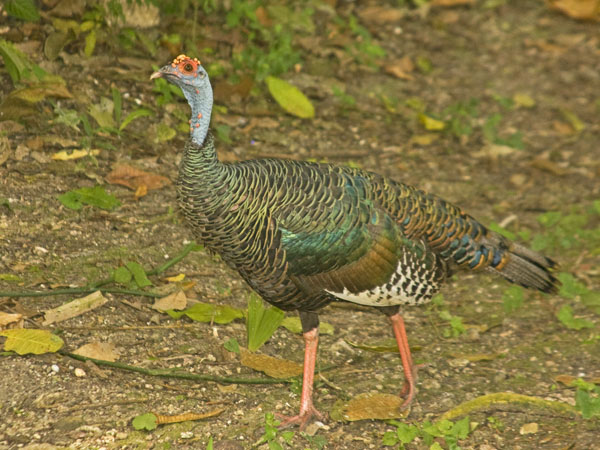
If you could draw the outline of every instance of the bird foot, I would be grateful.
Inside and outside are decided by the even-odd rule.
[[[401,406],[401,409],[405,409],[409,407],[415,395],[416,391],[417,374],[418,370],[426,366],[425,364],[412,365],[412,376],[410,379],[406,378],[401,392],[400,393],[400,397],[406,398]]]
[[[281,424],[277,427],[280,429],[287,428],[292,426],[299,425],[300,431],[304,430],[313,417],[315,417],[320,420],[325,420],[325,415],[318,411],[315,407],[311,405],[307,408],[303,410],[297,415],[290,417],[280,414],[275,414],[275,417],[279,420],[281,420]]]

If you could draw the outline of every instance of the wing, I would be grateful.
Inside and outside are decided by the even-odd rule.
[[[441,278],[443,271],[435,254],[429,251],[420,241],[414,242],[404,237],[395,219],[378,204],[371,199],[371,187],[367,178],[357,176],[351,172],[338,171],[321,174],[316,170],[296,174],[295,199],[277,210],[273,216],[281,233],[281,247],[285,250],[289,276],[306,292],[312,293],[324,290],[342,298],[360,303],[385,305],[372,300],[373,292],[387,285],[389,289],[385,293],[389,301],[398,304],[410,297],[421,295],[422,281],[434,277]],[[402,281],[398,275],[403,265],[418,267],[405,287],[389,291]],[[369,296],[368,300],[360,300],[363,295]]]

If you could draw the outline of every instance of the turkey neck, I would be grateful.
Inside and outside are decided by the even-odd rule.
[[[209,80],[201,87],[186,86],[182,90],[191,108],[190,127],[190,138],[185,147],[180,169],[179,180],[184,182],[189,180],[191,193],[192,191],[192,181],[198,186],[214,187],[214,184],[219,182],[222,174],[223,165],[218,161],[213,136],[208,132],[213,104],[213,95]]]
[[[218,161],[213,137],[209,130],[209,125],[213,103],[212,90],[207,82],[207,88],[182,89],[184,94],[191,108],[190,129],[190,137],[185,146],[180,166],[177,188],[178,203],[184,215],[198,237],[205,243],[214,235],[214,225],[208,217],[219,216],[221,208],[230,200],[231,194],[228,190],[227,175],[230,171],[229,166]]]

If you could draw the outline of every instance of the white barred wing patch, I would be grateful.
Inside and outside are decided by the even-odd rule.
[[[405,255],[399,262],[394,273],[386,284],[367,290],[359,292],[351,292],[346,288],[341,292],[326,291],[340,299],[359,304],[370,306],[417,305],[428,302],[434,293],[438,291],[441,282],[436,278],[434,274],[421,260],[409,260],[409,256]]]

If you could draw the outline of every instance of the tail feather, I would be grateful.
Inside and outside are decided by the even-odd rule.
[[[510,243],[504,255],[504,264],[499,264],[497,268],[489,267],[492,271],[497,273],[509,281],[527,288],[531,288],[548,293],[556,293],[561,285],[560,281],[551,273],[558,268],[557,263],[550,259],[536,252],[518,244]]]

